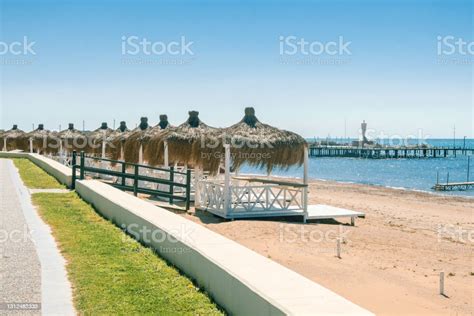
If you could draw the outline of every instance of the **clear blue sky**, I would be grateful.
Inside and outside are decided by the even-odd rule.
[[[85,119],[87,129],[96,129],[101,121],[126,120],[129,126],[134,127],[140,116],[148,116],[153,124],[157,123],[159,114],[167,113],[172,124],[179,124],[186,119],[188,110],[198,110],[203,121],[215,126],[228,126],[240,120],[245,106],[254,106],[261,121],[297,132],[307,137],[344,136],[344,121],[347,121],[347,136],[357,136],[360,122],[365,119],[371,128],[389,135],[417,134],[419,129],[433,137],[452,137],[454,123],[458,137],[473,137],[473,56],[447,56],[451,58],[466,57],[472,65],[438,65],[437,36],[452,36],[472,42],[473,1],[348,1],[35,1],[0,0],[1,20],[0,41],[8,43],[21,40],[26,36],[33,42],[36,55],[0,55],[0,59],[22,59],[32,63],[27,65],[1,65],[1,89],[0,128],[9,129],[14,122],[27,131],[33,124],[44,123],[50,130],[73,121],[79,127]],[[142,60],[171,60],[176,55],[124,56],[121,48],[123,36],[134,36],[167,43],[184,37],[191,42],[194,55],[177,56],[186,65],[131,65],[123,63],[124,58],[138,58]],[[327,54],[309,56],[321,60],[340,59],[344,64],[332,65],[283,63],[282,59],[301,60],[308,56],[298,55],[292,56],[280,55],[280,36],[293,36],[319,42],[337,41],[340,36],[350,43],[351,55],[332,56]]]

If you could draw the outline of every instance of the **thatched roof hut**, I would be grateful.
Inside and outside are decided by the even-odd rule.
[[[114,132],[111,128],[108,127],[106,122],[103,122],[100,127],[93,131],[89,134],[87,136],[88,140],[88,144],[86,150],[88,153],[99,154],[102,152],[102,144],[103,140],[107,138],[110,134]]]
[[[160,121],[157,125],[153,127],[149,127],[143,130],[141,129],[133,132],[127,139],[125,143],[124,150],[124,156],[126,161],[130,162],[135,163],[139,162],[139,155],[140,147],[142,148],[144,160],[149,161],[147,156],[156,151],[160,152],[161,157],[163,150],[159,150],[158,148],[150,147],[150,139],[158,139],[170,126],[167,115],[160,115]]]
[[[108,134],[105,139],[106,146],[105,150],[106,156],[111,157],[112,155],[113,157],[115,152],[114,143],[117,138],[119,140],[123,137],[130,131],[127,127],[125,121],[121,121],[119,127]],[[102,151],[102,143],[104,139],[103,137],[98,137],[96,140],[95,153],[99,155]],[[118,146],[122,146],[119,142]]]
[[[30,150],[30,141],[31,139],[33,151],[41,153],[48,152],[48,148],[47,143],[50,132],[49,130],[45,130],[43,124],[39,124],[37,129],[30,132],[26,133],[19,137],[17,145],[18,145],[18,149],[29,152]]]
[[[209,144],[215,144],[216,139],[218,141],[221,130],[207,125],[198,118],[199,112],[190,110],[188,119],[182,124],[176,127],[168,128],[159,138],[155,138],[150,141],[150,147],[158,150],[153,153],[148,152],[147,159],[153,164],[159,164],[162,160],[162,156],[161,151],[164,146],[165,140],[168,144],[169,162],[173,164],[180,164],[198,167],[211,172],[216,172],[220,163],[220,156],[213,153],[222,149],[218,147],[206,146]]]
[[[6,145],[5,151],[9,151],[13,150],[18,149],[18,144],[19,138],[25,134],[25,132],[19,129],[17,125],[15,124],[11,129],[5,132],[1,135],[1,140],[0,146],[3,148],[5,144],[5,147]]]
[[[174,127],[169,124],[167,115],[163,114],[160,117],[160,122],[155,126],[144,134],[141,140],[144,152],[144,159],[148,164],[156,166],[157,165],[164,165],[164,148],[161,141],[168,131]]]
[[[305,139],[299,135],[295,133],[277,128],[260,122],[255,115],[255,110],[251,107],[245,108],[245,115],[241,121],[225,129],[225,142],[230,145],[233,169],[239,168],[242,164],[246,163],[250,165],[266,169],[268,173],[274,168],[287,168],[294,165],[302,165],[304,161],[304,149],[307,145]]]
[[[139,126],[130,132],[125,135],[121,138],[121,142],[123,147],[123,159],[128,162],[133,163],[138,163],[139,159],[140,140],[146,132],[148,130],[152,128],[149,126],[147,117],[141,117]],[[114,145],[116,144],[117,140],[115,140]]]
[[[79,152],[85,150],[87,146],[88,139],[83,133],[78,130],[74,128],[74,124],[69,122],[68,128],[58,133],[52,137],[48,137],[48,148],[56,150],[53,152],[58,152],[60,148],[68,152],[75,150]]]
[[[109,148],[111,156],[112,159],[116,160],[123,159],[123,153],[126,140],[134,133],[142,128],[146,128],[148,127],[147,118],[141,118],[141,122],[138,127],[132,130],[127,129],[122,133],[121,133],[110,139],[110,144]]]

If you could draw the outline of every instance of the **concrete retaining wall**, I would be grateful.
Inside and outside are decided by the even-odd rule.
[[[71,187],[72,181],[72,169],[63,165],[56,161],[38,154],[26,153],[4,152],[0,152],[0,158],[25,158],[30,160],[49,174],[56,178],[59,182],[67,186],[67,187]]]
[[[312,281],[237,243],[167,210],[160,208],[104,183],[93,180],[81,180],[76,182],[76,190],[81,197],[93,205],[97,211],[144,243],[154,248],[160,255],[193,279],[211,295],[215,301],[229,313],[239,315],[280,315],[284,314],[301,315],[319,314],[324,315],[338,314],[357,315],[372,315],[367,311]]]
[[[28,158],[28,153],[18,152],[6,152],[0,151],[0,158]]]

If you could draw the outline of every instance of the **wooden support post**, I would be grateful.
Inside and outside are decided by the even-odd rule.
[[[445,295],[444,286],[444,279],[445,275],[444,271],[441,271],[439,275],[439,294],[444,296]]]
[[[103,138],[101,152],[101,156],[102,158],[106,158],[105,155],[106,157],[105,151],[106,153],[106,130],[103,130]]]
[[[304,151],[304,167],[303,184],[305,184],[305,186],[303,189],[303,200],[304,218],[304,222],[306,223],[308,212],[307,214],[308,204],[308,155],[308,150],[305,146]]]
[[[143,164],[143,148],[142,144],[140,144],[139,151],[138,163],[141,164]]]
[[[341,259],[341,239],[339,236],[337,239],[336,252],[336,254],[339,259]]]
[[[64,156],[63,149],[62,138],[61,140],[60,138],[59,143],[59,159],[60,163],[64,164],[64,162],[63,159],[64,161],[63,154]]]
[[[169,166],[169,158],[168,145],[167,141],[164,141],[164,166],[167,167]]]
[[[230,162],[231,164],[230,157],[230,147],[229,143],[224,145],[225,151],[225,158],[224,167],[225,171],[224,182],[224,213],[226,216],[230,209],[231,204],[230,197],[231,197],[230,190],[231,190],[230,185]]]
[[[200,167],[198,165],[194,170],[194,177],[195,175],[194,184],[194,205],[196,206],[200,205],[200,192],[199,183],[201,179],[202,171]]]

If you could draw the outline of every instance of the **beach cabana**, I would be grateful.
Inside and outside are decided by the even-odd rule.
[[[47,147],[48,138],[50,135],[50,131],[45,129],[43,124],[39,124],[37,129],[30,132],[23,134],[19,139],[18,144],[18,148],[26,152],[34,153],[43,153],[48,152],[48,145]]]
[[[220,157],[210,157],[206,154],[214,149],[219,150],[218,146],[210,148],[206,146],[208,142],[214,144],[219,138],[221,131],[220,129],[209,126],[200,120],[198,111],[190,111],[188,119],[183,123],[176,127],[168,127],[162,133],[156,134],[148,141],[147,149],[145,155],[148,162],[153,165],[173,166],[175,170],[182,171],[189,169],[193,169],[191,183],[191,200],[196,198],[195,190],[197,183],[202,177],[202,171],[214,172],[218,169]],[[178,175],[175,181],[184,183],[187,179]],[[174,187],[175,193],[179,193],[180,188]]]
[[[140,124],[136,128],[132,130],[128,130],[128,129],[123,132],[118,134],[114,137],[110,139],[111,145],[109,146],[111,157],[111,159],[116,160],[125,160],[124,156],[124,152],[125,144],[129,137],[134,134],[143,129],[147,129],[148,125],[147,118],[143,117],[142,116]]]
[[[73,123],[69,123],[68,128],[56,134],[55,137],[48,137],[48,148],[55,149],[55,153],[58,152],[62,155],[66,153],[72,153],[74,150],[78,152],[83,151],[87,148],[88,139],[86,135],[75,128]]]
[[[3,151],[9,151],[19,149],[18,146],[19,139],[25,134],[25,132],[19,129],[17,125],[15,124],[11,129],[5,132],[1,135],[1,142],[3,147]]]
[[[305,139],[299,135],[295,133],[277,128],[260,122],[255,115],[255,109],[250,107],[245,109],[245,114],[242,120],[235,124],[225,129],[225,143],[230,145],[230,150],[232,158],[232,169],[237,170],[245,163],[254,167],[266,169],[269,175],[274,168],[286,169],[292,166],[301,166],[304,162],[304,150],[307,146]]]
[[[131,131],[128,129],[125,121],[121,121],[119,127],[111,132],[106,136],[104,141],[104,137],[98,137],[95,142],[95,148],[94,152],[96,155],[101,154],[105,157],[114,157],[116,150],[115,145],[116,139],[119,153],[122,146],[121,145],[121,141],[122,137],[127,136],[125,135]],[[117,159],[120,157],[118,155]]]
[[[127,139],[125,143],[125,152],[124,156],[126,161],[134,163],[143,163],[145,160],[148,164],[153,165],[148,159],[150,156],[156,155],[162,157],[163,155],[163,150],[158,147],[150,146],[150,141],[153,139],[157,140],[170,126],[167,115],[160,115],[160,122],[156,126],[138,130],[132,133]]]
[[[224,177],[218,177],[211,179],[200,181],[198,191],[199,196],[198,207],[225,218],[244,218],[270,216],[306,215],[307,205],[307,165],[308,154],[306,141],[298,134],[277,128],[260,122],[255,115],[254,108],[245,108],[245,115],[241,121],[225,129],[222,135],[224,151]],[[268,177],[274,168],[286,168],[304,165],[303,181],[277,179]],[[268,176],[240,175],[236,173],[231,174],[231,170],[236,171],[244,164],[265,169]]]
[[[106,122],[103,122],[100,127],[93,131],[87,136],[88,140],[88,144],[85,151],[90,154],[96,154],[100,155],[105,158],[105,144],[104,140],[106,140],[114,131],[110,128],[108,126]]]
[[[142,157],[143,151],[141,145],[141,139],[145,134],[148,130],[152,128],[148,123],[148,117],[141,117],[139,126],[133,130],[131,132],[126,138],[123,144],[123,158],[126,162],[135,163],[139,163],[143,162],[143,155]]]
[[[198,111],[190,111],[188,119],[179,126],[170,128],[160,135],[151,138],[150,145],[151,150],[147,151],[147,158],[152,164],[157,165],[163,161],[165,165],[169,164],[193,167],[215,173],[218,169],[220,158],[216,155],[209,157],[208,153],[214,150],[219,150],[218,146],[207,146],[212,145],[220,139],[221,129],[209,126],[200,120]]]
[[[141,117],[139,126],[133,130],[128,134],[124,140],[123,145],[123,160],[130,163],[143,163],[143,150],[142,146],[143,144],[142,140],[144,139],[146,132],[152,128],[148,123],[148,117]]]
[[[156,166],[168,166],[168,156],[167,147],[163,145],[161,141],[166,134],[170,129],[174,128],[169,124],[167,115],[163,114],[164,115],[160,115],[160,122],[156,126],[149,130],[145,133],[141,140],[143,151],[143,155],[144,159],[149,165]]]

